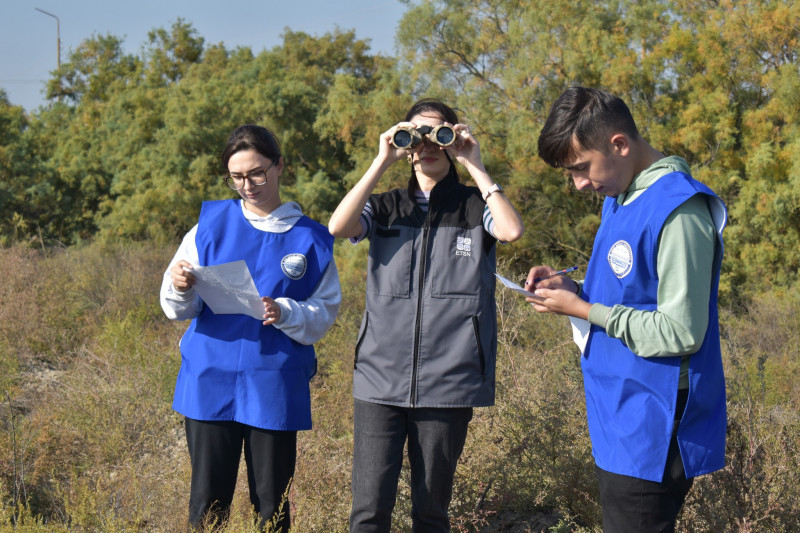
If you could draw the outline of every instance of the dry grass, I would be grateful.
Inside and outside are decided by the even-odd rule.
[[[165,320],[156,301],[161,275],[173,249],[133,244],[116,246],[93,246],[44,252],[15,247],[0,251],[0,387],[0,531],[52,531],[169,532],[186,530],[189,468],[181,418],[169,408],[179,361],[176,345],[186,325]],[[597,531],[600,517],[585,418],[579,359],[564,318],[534,315],[517,296],[502,290],[498,294],[499,339],[497,407],[477,410],[457,475],[451,512],[454,532]],[[723,336],[729,395],[728,465],[724,471],[698,479],[682,514],[680,531],[788,531],[800,521],[800,400],[796,337],[800,296],[791,292],[765,295],[746,311],[723,316]],[[350,248],[336,252],[344,290],[344,306],[335,326],[317,346],[320,367],[312,387],[315,430],[299,435],[297,475],[290,496],[294,532],[347,531],[352,440],[351,372],[354,342],[363,307],[363,253]],[[221,531],[256,531],[242,474],[231,518]],[[402,474],[394,522],[396,531],[410,531],[407,468]],[[504,264],[503,271],[512,274],[512,265]]]

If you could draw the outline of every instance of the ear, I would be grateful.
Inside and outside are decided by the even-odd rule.
[[[279,177],[282,173],[284,169],[285,162],[283,156],[280,156],[280,158],[276,166],[277,173]]]
[[[623,157],[627,157],[630,153],[631,145],[630,140],[625,134],[621,133],[616,133],[611,137],[610,141],[611,147],[614,153]]]

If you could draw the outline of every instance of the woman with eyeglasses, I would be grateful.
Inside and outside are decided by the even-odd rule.
[[[285,165],[277,139],[268,129],[251,124],[234,129],[221,156],[227,185],[242,198],[203,202],[198,222],[185,237],[164,275],[160,297],[163,312],[172,320],[193,320],[180,342],[182,361],[176,385],[173,408],[185,416],[185,428],[192,469],[188,519],[193,526],[214,522],[221,523],[227,518],[234,492],[241,453],[244,447],[250,498],[263,526],[268,523],[287,532],[290,525],[288,490],[295,469],[297,431],[311,429],[309,381],[317,369],[314,345],[334,322],[342,298],[332,251],[333,239],[325,228],[302,214],[299,204],[281,202],[279,180]],[[193,267],[217,265],[244,259],[264,304],[263,321],[244,314],[214,314],[194,290]]]
[[[496,339],[495,276],[495,243],[518,240],[524,228],[519,214],[482,164],[479,145],[466,125],[460,124],[455,111],[438,100],[426,99],[414,104],[403,121],[380,135],[379,151],[370,168],[339,204],[328,224],[333,236],[348,238],[354,243],[369,239],[366,309],[356,346],[354,377],[354,446],[350,532],[389,532],[405,445],[410,465],[413,530],[429,532],[449,532],[449,507],[457,462],[462,452],[474,408],[494,404]],[[408,158],[411,176],[407,188],[372,194],[384,173],[395,162]],[[467,170],[474,185],[468,186],[459,182],[456,160]]]

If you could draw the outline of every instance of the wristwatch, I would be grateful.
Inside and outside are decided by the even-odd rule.
[[[483,201],[487,201],[488,197],[492,195],[493,193],[498,192],[502,192],[503,190],[500,186],[500,185],[495,183],[482,194]]]

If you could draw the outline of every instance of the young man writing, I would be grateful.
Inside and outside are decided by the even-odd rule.
[[[556,100],[537,143],[540,157],[551,166],[569,171],[577,189],[600,192],[607,196],[584,283],[580,284],[562,275],[540,280],[556,271],[546,265],[531,268],[525,286],[537,296],[528,300],[537,311],[558,313],[590,321],[591,327],[582,356],[588,423],[599,482],[604,532],[673,531],[677,516],[695,477],[724,467],[726,420],[724,380],[720,349],[717,304],[717,292],[723,248],[722,233],[727,216],[724,204],[710,189],[692,178],[687,163],[679,157],[665,157],[642,138],[624,101],[600,90],[572,86]]]

